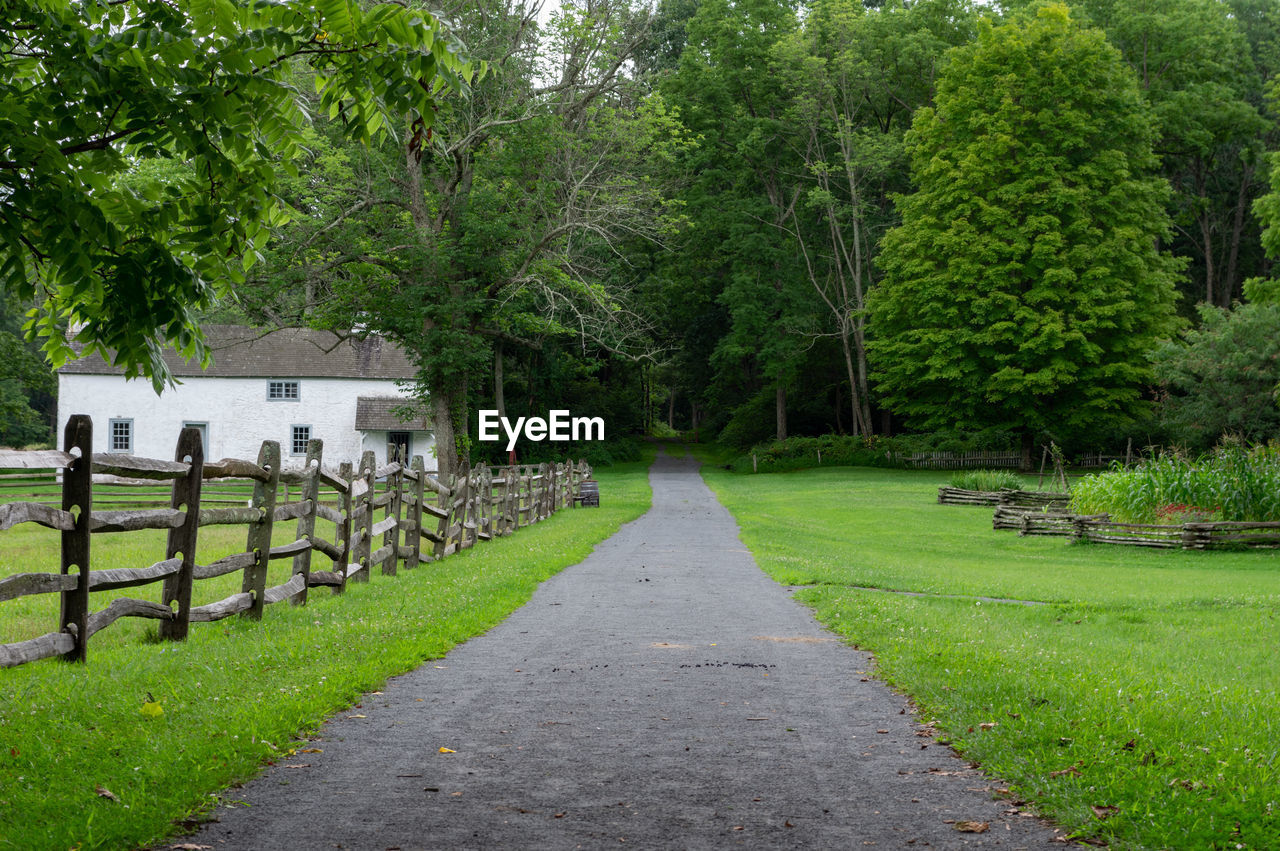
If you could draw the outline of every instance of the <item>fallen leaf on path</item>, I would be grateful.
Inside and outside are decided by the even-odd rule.
[[[112,792],[101,785],[96,785],[95,790],[96,794],[100,797],[108,799],[114,802],[119,802],[120,799]]]
[[[989,822],[971,821],[959,821],[954,824],[954,829],[960,832],[973,833],[985,833],[989,828]]]
[[[281,766],[281,768],[286,769],[295,769],[311,767],[311,764],[307,763],[303,763],[301,764],[286,764]]]
[[[298,751],[300,753],[322,753],[324,750],[317,748],[306,748]]]
[[[345,716],[350,719],[362,719],[368,717],[363,714],[354,714]]]
[[[1101,806],[1095,805],[1090,808],[1099,820],[1105,820],[1114,814],[1120,811],[1118,807],[1112,806]]]
[[[190,843],[182,843],[169,846],[172,851],[212,851],[213,847],[212,846]]]
[[[157,702],[144,702],[139,709],[143,717],[150,719],[158,718],[164,714],[163,707]]]
[[[456,751],[452,749],[448,748],[442,746],[438,749],[439,753],[445,754],[450,753],[456,753]]]

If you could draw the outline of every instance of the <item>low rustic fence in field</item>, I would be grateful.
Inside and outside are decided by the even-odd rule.
[[[979,491],[940,486],[937,500],[939,504],[993,506],[997,505],[1014,506],[1024,508],[1042,508],[1058,506],[1064,509],[1069,501],[1070,494],[1051,492],[1004,489],[996,491]]]
[[[1108,514],[1079,515],[1062,512],[1029,510],[1009,505],[1001,505],[994,510],[993,523],[994,530],[1016,530],[1021,535],[1039,535],[1068,537],[1074,540],[1156,548],[1208,549],[1233,548],[1280,548],[1280,522],[1189,522],[1181,524],[1132,524],[1113,521]]]
[[[237,459],[205,462],[198,429],[183,429],[173,461],[92,452],[92,423],[87,416],[73,416],[64,430],[64,449],[29,452],[0,451],[0,468],[60,470],[60,508],[36,500],[0,503],[0,531],[28,521],[61,532],[61,573],[23,573],[0,579],[0,602],[49,592],[62,595],[58,630],[26,641],[0,645],[0,668],[56,656],[84,662],[89,638],[124,616],[156,619],[162,640],[183,640],[191,623],[210,622],[237,614],[259,620],[266,605],[284,601],[305,606],[308,588],[325,586],[340,594],[349,582],[368,582],[375,567],[392,576],[401,562],[408,570],[549,517],[559,509],[598,497],[585,462],[550,465],[464,469],[445,484],[427,473],[421,456],[376,467],[374,452],[365,452],[355,472],[345,463],[336,472],[322,466],[322,441],[310,440],[303,469],[281,470],[279,443],[266,440],[255,462]],[[91,570],[91,539],[93,534],[167,529],[166,558],[147,567]],[[167,507],[93,510],[98,490],[120,481],[169,482]],[[216,525],[247,525],[246,549],[204,565],[196,564],[199,528]],[[191,606],[193,583],[238,572],[243,575],[241,591],[209,605]],[[141,586],[163,582],[161,602],[121,597],[102,610],[90,613],[89,593]],[[276,586],[266,587],[270,560],[292,558],[290,579]],[[297,520],[295,541],[272,547],[273,524]],[[329,570],[312,570],[313,552],[329,559]],[[316,533],[320,520],[334,524],[330,539]],[[128,503],[127,494],[109,493],[106,504]],[[238,488],[214,488],[230,479],[245,483]]]

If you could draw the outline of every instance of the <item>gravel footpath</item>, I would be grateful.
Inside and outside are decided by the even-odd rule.
[[[652,468],[653,508],[597,547],[590,557],[545,583],[528,603],[498,627],[366,696],[361,706],[333,717],[313,742],[254,781],[225,795],[215,821],[184,841],[218,849],[594,848],[621,845],[658,848],[1056,847],[1053,830],[992,797],[994,782],[924,735],[905,699],[869,676],[870,657],[833,639],[788,592],[763,574],[737,536],[737,525],[697,475],[697,461],[661,455]],[[984,833],[961,832],[964,822],[989,823]]]

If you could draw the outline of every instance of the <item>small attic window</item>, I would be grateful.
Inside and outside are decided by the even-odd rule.
[[[274,401],[297,401],[300,397],[299,380],[273,380],[268,382],[267,399]]]

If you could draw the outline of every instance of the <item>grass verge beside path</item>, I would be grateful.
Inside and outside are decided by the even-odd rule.
[[[313,588],[307,607],[270,606],[259,624],[235,618],[213,624],[193,624],[190,640],[178,646],[119,641],[91,643],[89,664],[77,667],[50,660],[0,672],[0,849],[128,848],[158,841],[175,831],[174,822],[197,817],[212,806],[220,789],[253,776],[263,764],[305,747],[295,739],[392,676],[404,672],[491,628],[529,599],[540,582],[586,557],[595,545],[649,508],[650,494],[646,472],[654,451],[647,450],[643,461],[599,470],[601,508],[564,511],[543,523],[396,577],[373,576],[370,584],[352,584],[341,597]],[[158,703],[163,713],[151,718],[143,709],[144,702]],[[13,564],[4,574],[31,568]]]
[[[990,509],[935,504],[944,473],[844,468],[747,477],[705,465],[702,475],[742,526],[742,537],[763,569],[783,584],[811,586],[796,592],[824,624],[875,655],[880,675],[915,698],[924,720],[938,720],[939,736],[1010,784],[1011,793],[1085,838],[1105,841],[1118,848],[1274,848],[1280,833],[1280,664],[1280,557],[1270,552],[1184,552],[1090,545],[992,531]],[[859,590],[855,587],[1042,601],[1049,605],[1029,606]]]

